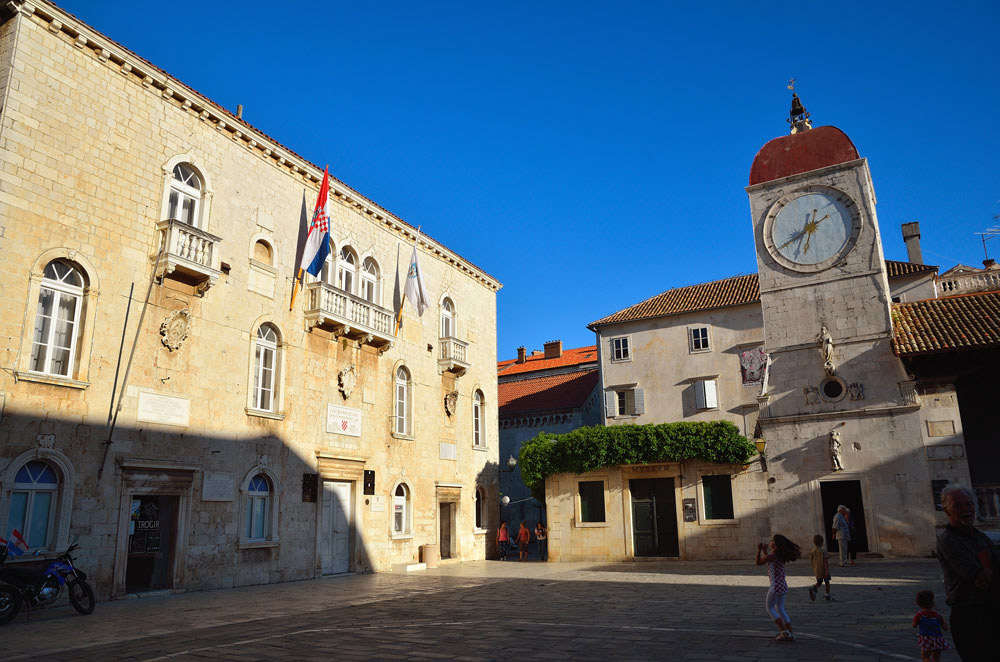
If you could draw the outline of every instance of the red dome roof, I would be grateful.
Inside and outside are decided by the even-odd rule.
[[[771,140],[762,147],[756,156],[751,167],[749,184],[753,185],[858,159],[858,151],[849,138],[840,130],[832,126],[822,126],[817,128],[784,136]]]

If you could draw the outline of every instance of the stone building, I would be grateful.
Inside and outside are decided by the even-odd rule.
[[[938,298],[937,268],[922,264],[917,224],[903,226],[911,262],[884,261],[870,173],[851,141],[835,127],[810,127],[798,120],[793,134],[767,142],[753,161],[749,188],[759,273],[673,289],[594,322],[606,425],[727,419],[749,438],[767,442],[764,456],[743,467],[688,461],[608,468],[582,475],[560,474],[546,479],[546,504],[552,533],[549,545],[552,560],[621,559],[639,556],[678,556],[684,558],[736,558],[751,555],[756,544],[778,531],[806,544],[818,532],[829,538],[829,524],[838,504],[849,505],[857,526],[859,551],[893,555],[927,555],[934,547],[935,526],[944,523],[936,498],[947,483],[974,483],[987,519],[1000,522],[1000,475],[983,421],[991,420],[983,399],[996,395],[985,366],[994,365],[1000,332],[994,292],[971,296],[966,303]],[[963,426],[979,430],[975,445],[963,436]]]
[[[100,599],[156,589],[189,590],[295,580],[335,572],[382,571],[417,563],[420,545],[438,545],[442,558],[483,559],[497,511],[496,279],[431,237],[419,237],[419,260],[433,301],[422,317],[406,302],[398,335],[393,321],[416,232],[409,224],[337,180],[331,181],[331,256],[318,279],[307,276],[291,310],[289,304],[304,234],[324,171],[194,90],[46,1],[18,0],[5,5],[0,32],[0,417],[0,530],[22,529],[31,547],[53,553],[78,540],[80,565],[94,578]]]
[[[601,423],[601,409],[598,397],[597,351],[595,345],[563,350],[561,341],[545,342],[543,351],[534,351],[529,355],[524,347],[518,348],[518,358],[497,362],[498,384],[500,466],[500,493],[509,498],[509,503],[501,506],[501,517],[514,532],[521,521],[529,522],[529,528],[534,528],[534,522],[545,521],[544,505],[536,500],[524,483],[517,465],[512,466],[510,460],[519,457],[521,444],[542,432],[561,433]]]

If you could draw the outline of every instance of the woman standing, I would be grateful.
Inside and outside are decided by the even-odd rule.
[[[544,562],[547,561],[547,530],[543,525],[541,521],[538,521],[535,528],[535,535],[538,545],[540,557],[540,560]]]
[[[530,538],[530,532],[523,520],[520,525],[516,540],[518,545],[519,557],[519,561],[527,561],[528,555],[528,545]]]
[[[506,560],[510,541],[508,528],[506,522],[502,522],[498,531],[497,538],[498,553],[501,561]]]

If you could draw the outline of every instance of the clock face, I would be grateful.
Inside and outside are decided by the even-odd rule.
[[[848,195],[831,188],[815,186],[803,189],[781,199],[774,205],[765,222],[764,238],[766,247],[776,261],[785,266],[800,271],[818,271],[831,266],[851,250],[860,232],[860,223],[855,205]]]

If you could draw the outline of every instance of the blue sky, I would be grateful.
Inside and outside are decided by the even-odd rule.
[[[907,259],[898,226],[919,220],[925,261],[946,269],[959,262],[980,266],[984,250],[977,232],[1000,225],[1000,97],[999,2],[880,2],[823,3],[509,2],[211,2],[185,6],[113,1],[61,0],[60,6],[230,110],[243,103],[245,119],[354,188],[495,276],[505,285],[497,297],[499,359],[513,358],[519,345],[538,350],[546,340],[562,339],[567,347],[594,343],[585,324],[668,289],[756,270],[746,185],[753,156],[766,141],[786,133],[790,76],[816,125],[832,124],[847,132],[871,167],[886,258]],[[1000,237],[987,244],[992,258],[1000,257]]]

